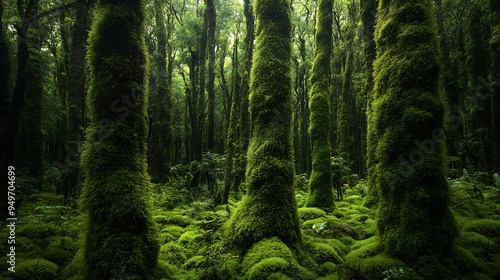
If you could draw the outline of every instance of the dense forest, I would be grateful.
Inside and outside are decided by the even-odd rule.
[[[0,195],[1,280],[235,279],[361,279],[500,279],[500,0],[9,0],[0,2],[0,160],[4,185]]]

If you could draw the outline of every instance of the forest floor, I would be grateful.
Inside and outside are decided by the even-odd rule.
[[[301,221],[304,243],[302,251],[294,253],[278,240],[269,239],[256,245],[242,258],[228,250],[224,244],[224,225],[238,205],[239,196],[233,193],[229,205],[214,205],[214,201],[206,190],[194,195],[185,187],[189,176],[177,176],[165,185],[153,185],[154,218],[158,225],[160,243],[159,264],[167,268],[174,279],[428,279],[396,260],[385,257],[376,256],[374,244],[377,244],[376,225],[376,206],[371,208],[362,205],[367,188],[366,181],[354,179],[344,186],[344,199],[336,202],[336,211],[327,214],[321,209],[303,207],[307,196],[307,180],[304,175],[296,177],[296,200]],[[29,195],[16,214],[18,218],[15,231],[15,272],[9,271],[11,257],[2,253],[0,278],[30,280],[83,279],[79,266],[82,260],[80,248],[85,218],[76,205],[63,207],[63,198],[48,191]],[[465,172],[460,178],[448,179],[451,191],[451,205],[460,233],[456,243],[461,256],[460,273],[464,279],[500,279],[500,176],[489,182],[488,177],[480,173],[470,174]],[[0,240],[8,240],[9,228],[2,226]],[[9,252],[10,248],[7,242],[2,242],[1,251]],[[117,276],[117,279],[133,279],[128,277]],[[222,187],[224,182],[218,181],[218,186]],[[279,258],[274,256],[277,251]]]

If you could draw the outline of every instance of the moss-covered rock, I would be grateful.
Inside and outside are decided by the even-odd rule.
[[[287,270],[291,266],[290,262],[287,261],[282,258],[278,257],[267,258],[262,260],[256,264],[252,266],[246,274],[244,278],[251,280],[263,280],[268,278],[272,274],[279,272],[283,272]]]
[[[490,238],[495,238],[500,240],[500,221],[489,219],[482,219],[480,220],[473,220],[467,223],[463,226],[462,231],[467,232],[475,232],[483,235]]]
[[[316,263],[321,264],[325,263],[326,262],[331,262],[336,264],[340,264],[344,262],[343,261],[342,258],[338,255],[337,251],[331,246],[329,244],[317,242],[313,242],[312,244],[311,242],[309,249]]]
[[[255,244],[245,255],[242,262],[241,266],[243,272],[247,272],[252,267],[261,261],[268,258],[274,257],[278,257],[284,260],[289,263],[296,263],[294,255],[290,249],[282,242],[277,238],[272,238],[268,239],[265,239]]]
[[[69,251],[59,247],[50,247],[43,253],[43,258],[52,262],[58,265],[63,265],[70,261],[73,255],[73,253]]]
[[[457,240],[457,245],[461,246],[471,252],[474,256],[484,258],[488,257],[488,255],[494,252],[495,243],[485,236],[480,234],[476,232],[470,231],[472,232],[462,232]]]
[[[186,248],[180,245],[175,242],[170,242],[161,246],[159,255],[159,259],[168,261],[170,263],[179,266],[183,265],[186,261],[188,259],[187,255]]]
[[[16,267],[16,271],[14,276],[16,280],[52,280],[56,279],[59,267],[54,263],[44,259],[29,259],[31,260],[26,260],[19,263]]]
[[[323,210],[319,208],[313,207],[303,207],[298,209],[298,213],[300,218],[305,221],[322,217],[326,215],[326,212]]]

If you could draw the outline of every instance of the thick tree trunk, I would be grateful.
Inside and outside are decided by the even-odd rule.
[[[294,169],[292,139],[292,114],[293,102],[291,78],[291,18],[290,3],[285,0],[256,0],[255,5],[257,24],[255,53],[253,60],[250,89],[250,107],[251,133],[246,174],[247,195],[243,199],[235,214],[231,218],[228,232],[231,244],[234,248],[244,252],[254,244],[265,238],[277,237],[288,246],[297,247],[301,241],[301,232],[294,194]]]
[[[86,279],[110,279],[122,274],[141,279],[158,279],[157,260],[159,249],[152,212],[149,177],[147,173],[146,152],[147,129],[148,79],[146,71],[147,53],[144,39],[145,25],[145,1],[141,0],[118,1],[110,0],[100,0],[95,8],[94,21],[89,37],[89,51],[90,88],[88,101],[90,122],[87,132],[81,164],[82,170],[86,173],[83,195],[84,210],[88,213],[84,249],[84,262],[86,273]]]
[[[423,264],[433,259],[432,265],[435,273],[447,271],[435,268],[445,264],[440,257],[452,254],[454,239],[458,233],[453,216],[448,207],[449,189],[445,177],[442,133],[444,108],[439,89],[439,78],[441,70],[436,25],[432,16],[430,0],[384,0],[380,2],[378,23],[376,27],[377,56],[374,72],[375,86],[374,91],[377,102],[373,104],[374,115],[372,121],[376,124],[374,132],[378,142],[377,153],[378,165],[377,186],[380,191],[380,199],[377,225],[382,247],[387,255],[398,258],[410,264],[423,261],[416,271],[429,269]],[[449,278],[449,275],[432,275],[437,279]],[[436,130],[442,134],[436,136]]]

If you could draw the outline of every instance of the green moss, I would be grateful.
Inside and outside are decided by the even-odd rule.
[[[42,224],[31,223],[27,224],[21,224],[17,230],[19,231],[17,232],[20,237],[26,237],[33,240],[41,240],[49,238],[49,237],[59,235],[60,231],[58,227],[56,225],[52,224]]]
[[[303,207],[298,209],[298,213],[300,218],[305,221],[322,217],[326,215],[326,212],[323,210],[319,208],[313,207]]]
[[[443,126],[443,114],[444,108],[439,89],[440,63],[436,24],[431,11],[430,0],[402,1],[394,1],[380,2],[376,31],[377,59],[374,63],[375,95],[372,118],[377,145],[376,149],[377,169],[377,187],[380,197],[377,226],[386,254],[407,261],[413,261],[420,256],[431,254],[445,254],[451,252],[454,239],[458,232],[452,215],[448,207],[449,195],[449,188],[445,179],[443,149],[443,141],[432,141],[432,135],[434,130]]]
[[[264,238],[277,237],[289,246],[297,246],[301,241],[301,233],[294,194],[294,169],[292,135],[292,112],[293,102],[291,78],[291,30],[291,11],[289,2],[284,0],[257,0],[254,4],[257,25],[255,45],[252,67],[249,102],[249,108],[251,123],[250,142],[247,155],[246,181],[247,193],[236,212],[232,215],[228,232],[230,244],[242,253]]]
[[[306,206],[311,207],[318,207],[326,211],[332,211],[335,209],[332,188],[332,177],[330,135],[330,89],[329,85],[330,73],[330,59],[332,51],[332,11],[333,0],[319,0],[318,5],[316,24],[315,45],[315,57],[313,65],[311,80],[310,103],[309,101],[310,111],[309,133],[311,138],[312,152],[312,169],[309,181],[309,188],[310,192],[306,202]]]
[[[354,263],[362,259],[370,257],[377,255],[380,251],[380,240],[378,236],[373,236],[373,237],[360,241],[356,242],[351,248],[351,252],[345,257],[346,263]]]
[[[177,239],[187,230],[177,225],[169,225],[162,228],[161,233],[166,233],[171,235],[175,238]]]
[[[466,276],[471,276],[475,272],[485,271],[486,268],[485,265],[468,250],[464,248],[459,246],[455,246],[454,250],[453,265],[459,271],[459,275]]]
[[[43,258],[52,262],[58,265],[63,265],[70,261],[73,255],[73,253],[67,250],[61,248],[55,247],[50,247],[43,253]]]
[[[345,201],[352,204],[361,204],[361,203],[363,199],[360,195],[350,195],[352,196],[348,196],[344,198]]]
[[[198,269],[204,266],[206,259],[202,256],[196,255],[198,256],[194,256],[186,261],[183,265],[182,268],[187,270]]]
[[[85,274],[85,270],[86,268],[84,264],[84,253],[83,248],[80,248],[76,253],[71,260],[68,265],[65,266],[61,273],[62,279],[66,279],[70,278],[74,276],[84,276]]]
[[[157,270],[157,258],[159,250],[156,226],[152,217],[152,209],[151,186],[146,164],[148,86],[147,67],[147,55],[144,36],[145,24],[145,1],[141,0],[121,1],[103,0],[97,2],[94,11],[94,20],[89,34],[87,58],[90,76],[90,85],[87,97],[89,123],[81,159],[81,166],[86,175],[82,196],[83,208],[88,214],[85,241],[85,264],[88,268],[86,277],[90,279],[108,279],[112,277],[113,272],[124,272],[128,275],[136,275],[144,279],[153,278]]]
[[[331,246],[325,243],[315,242],[314,242],[310,244],[310,248],[309,249],[316,263],[321,264],[327,262],[331,262],[336,264],[340,264],[344,262],[343,261],[342,258],[338,255],[337,251]]]
[[[486,258],[489,254],[493,253],[493,249],[495,248],[495,244],[491,240],[484,236],[478,233],[470,231],[472,232],[462,232],[457,240],[457,245],[461,246],[465,248],[475,256],[477,257]]]
[[[178,266],[180,266],[185,263],[188,258],[187,257],[187,252],[186,248],[174,242],[170,242],[161,246],[159,255],[159,259],[168,261],[169,263],[174,264]]]
[[[364,259],[359,263],[359,267],[361,271],[367,275],[376,279],[382,278],[384,276],[384,272],[394,268],[398,269],[402,267],[407,267],[402,261],[395,259],[382,255],[378,255],[376,256]]]
[[[462,231],[469,232],[475,232],[483,235],[490,238],[499,238],[500,236],[500,221],[489,219],[482,219],[480,220],[474,220],[467,223],[463,226]]]
[[[276,238],[272,238],[268,239],[265,239],[257,243],[246,253],[241,265],[243,272],[247,272],[252,267],[261,261],[268,258],[274,257],[278,257],[285,260],[289,263],[296,262],[295,258],[293,254],[289,248],[282,242]]]
[[[56,279],[57,275],[58,267],[55,263],[42,259],[32,259],[26,260],[21,262],[16,266],[15,279],[20,280],[52,280]]]
[[[262,280],[266,279],[271,274],[278,272],[284,272],[289,268],[291,264],[287,261],[281,258],[277,257],[272,257],[263,260],[251,267],[247,274],[246,274],[245,278],[251,280]]]
[[[318,272],[322,275],[324,275],[333,274],[337,269],[337,264],[336,264],[332,262],[325,262],[321,264],[319,268],[320,271]]]
[[[180,236],[178,242],[182,244],[190,244],[194,242],[198,242],[203,239],[203,234],[199,233],[198,233],[195,231],[187,231]]]

